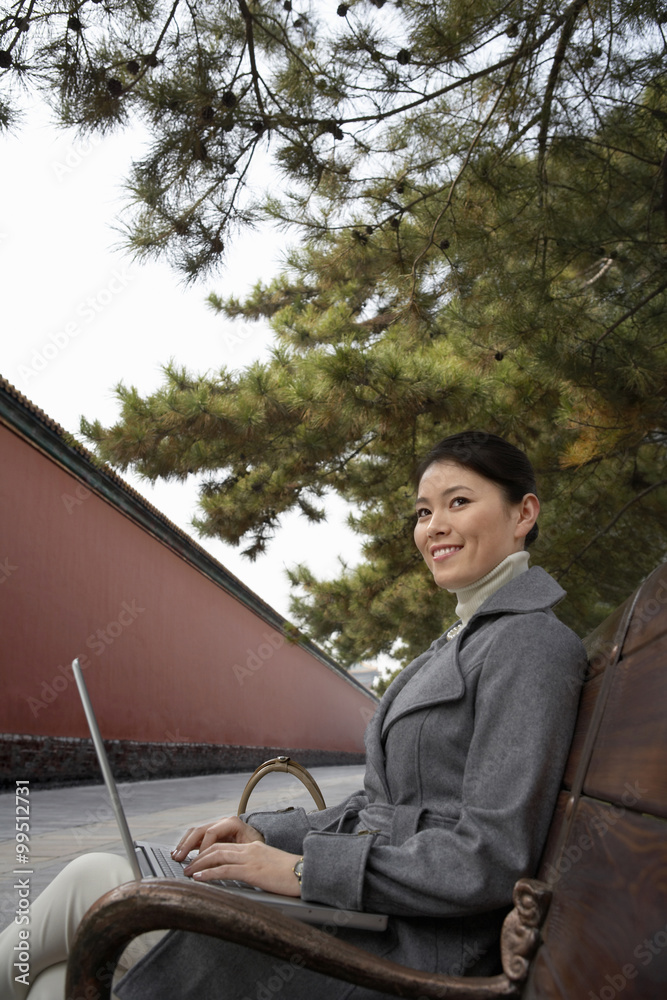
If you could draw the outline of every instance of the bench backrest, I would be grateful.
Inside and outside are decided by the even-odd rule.
[[[667,996],[667,566],[660,566],[632,597],[595,630],[586,641],[591,666],[583,690],[575,733],[561,793],[538,877],[553,887],[553,897],[542,933],[543,942],[533,962],[523,996],[524,1000],[664,1000]]]

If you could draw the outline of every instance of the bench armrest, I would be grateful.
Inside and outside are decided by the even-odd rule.
[[[156,929],[178,929],[222,938],[288,961],[298,955],[301,965],[321,973],[396,996],[424,1000],[490,1000],[497,997],[517,997],[539,937],[539,927],[547,907],[549,894],[543,885],[527,879],[518,882],[514,895],[516,907],[508,917],[503,930],[502,950],[505,973],[494,977],[453,977],[414,970],[377,957],[312,926],[283,916],[276,920],[275,911],[256,901],[179,880],[160,879],[128,883],[109,891],[90,908],[79,927],[68,962],[66,997],[96,996],[109,1000],[111,984],[108,969],[114,967],[127,944],[137,935]]]

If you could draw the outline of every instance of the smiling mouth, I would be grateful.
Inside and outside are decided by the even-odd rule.
[[[431,556],[434,561],[442,561],[452,556],[461,550],[463,546],[440,546],[433,549],[431,553]]]

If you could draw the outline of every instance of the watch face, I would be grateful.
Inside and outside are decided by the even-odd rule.
[[[301,884],[303,869],[303,859],[298,860],[293,869],[294,873]]]

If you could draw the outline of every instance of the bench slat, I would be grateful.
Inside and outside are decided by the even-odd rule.
[[[615,669],[614,683],[608,697],[600,728],[584,783],[584,792],[588,795],[631,807],[636,810],[667,818],[667,634],[621,660]],[[628,801],[632,796],[630,789],[635,789],[635,802]]]
[[[602,684],[603,674],[599,673],[584,684],[582,688],[577,718],[571,746],[563,779],[563,787],[571,789],[579,766],[583,749],[595,706]]]
[[[624,655],[631,653],[667,633],[667,563],[655,570],[643,586],[639,599],[635,608],[624,647]]]
[[[552,819],[547,839],[536,878],[547,883],[546,866],[550,864],[553,865],[555,860],[555,852],[558,848],[562,825],[565,819],[566,804],[570,797],[569,791],[563,790],[559,795]]]
[[[563,1000],[574,1000],[568,996],[558,981],[558,971],[553,969],[548,960],[548,954],[543,947],[536,957],[532,965],[522,1000]],[[591,1000],[589,995],[585,1000]]]
[[[554,983],[538,990],[537,973],[544,984],[549,982],[548,967],[556,968],[566,1000],[607,1000],[621,991],[623,1000],[664,1000],[667,971],[667,829],[664,821],[585,798],[580,799],[572,831],[557,871],[550,872],[555,893],[543,932],[541,955],[524,993],[524,1000],[541,1000],[560,996]]]
[[[616,653],[616,634],[632,601],[632,596],[616,609],[594,630],[584,639],[584,645],[586,649],[589,661],[588,672],[588,677],[594,677],[604,672],[609,663],[613,661]]]

